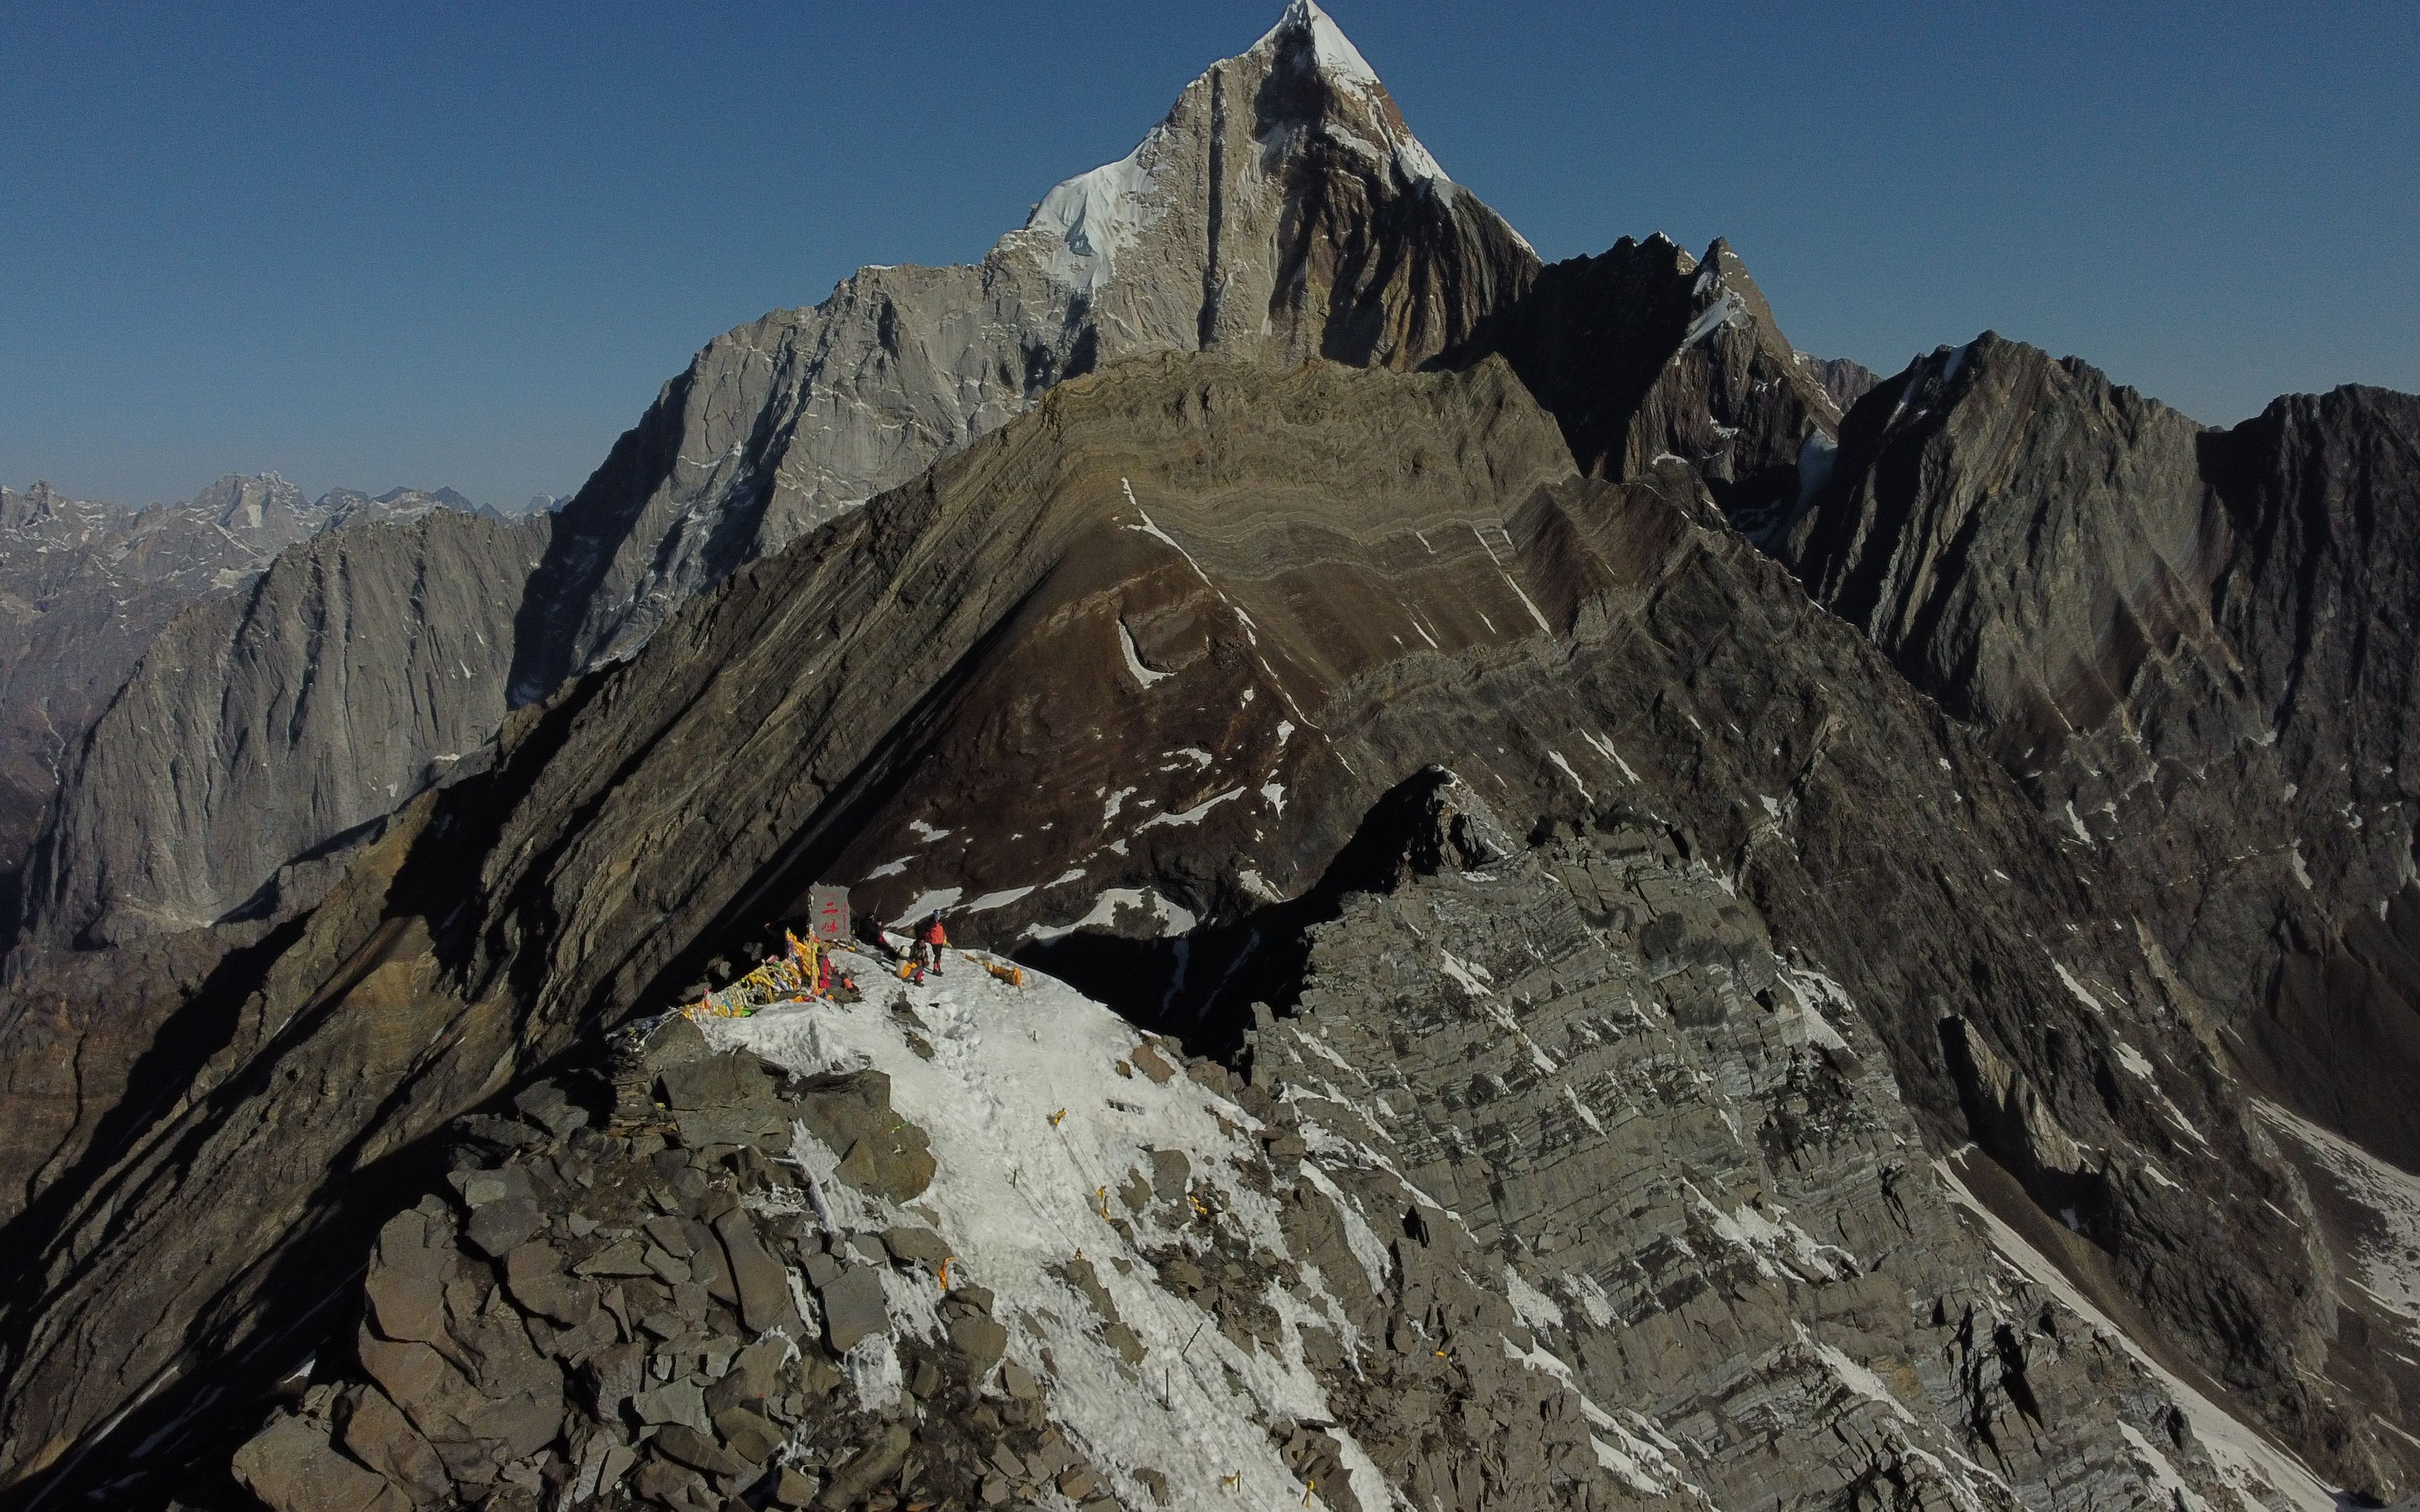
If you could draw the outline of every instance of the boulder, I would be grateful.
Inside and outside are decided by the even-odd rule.
[[[238,1480],[273,1512],[411,1512],[411,1501],[380,1475],[349,1459],[331,1445],[325,1424],[284,1413],[235,1453],[232,1467]]]
[[[845,1353],[865,1336],[884,1331],[888,1325],[888,1316],[879,1273],[868,1266],[849,1265],[819,1292],[825,1322],[827,1342],[835,1353]]]

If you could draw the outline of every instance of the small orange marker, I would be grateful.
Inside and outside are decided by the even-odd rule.
[[[950,1284],[950,1268],[954,1259],[954,1256],[945,1257],[941,1264],[939,1272],[939,1286],[941,1290],[948,1291]]]
[[[1052,1127],[1057,1128],[1065,1118],[1067,1110],[1063,1107],[1049,1115],[1047,1120]]]

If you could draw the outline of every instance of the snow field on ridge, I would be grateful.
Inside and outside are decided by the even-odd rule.
[[[716,1048],[743,1049],[801,1074],[874,1068],[891,1076],[892,1107],[927,1133],[938,1169],[930,1189],[903,1208],[867,1197],[833,1179],[838,1156],[800,1131],[794,1149],[830,1223],[843,1230],[929,1223],[954,1251],[952,1276],[993,1290],[996,1318],[1010,1330],[1009,1357],[1045,1381],[1052,1418],[1130,1504],[1154,1504],[1136,1470],[1159,1469],[1176,1507],[1303,1504],[1305,1489],[1281,1461],[1266,1425],[1283,1418],[1331,1420],[1326,1396],[1305,1361],[1298,1331],[1307,1324],[1335,1332],[1350,1350],[1354,1334],[1306,1263],[1306,1288],[1328,1315],[1272,1281],[1262,1298],[1279,1313],[1287,1348],[1281,1356],[1236,1347],[1202,1309],[1157,1284],[1155,1272],[1101,1216],[1104,1201],[1147,1243],[1205,1248],[1147,1211],[1128,1214],[1115,1195],[1131,1171],[1151,1172],[1151,1149],[1182,1151],[1192,1168],[1191,1185],[1260,1252],[1287,1255],[1274,1201],[1235,1180],[1259,1120],[1182,1074],[1164,1084],[1115,1072],[1141,1037],[1108,1009],[1030,969],[1020,990],[959,959],[923,987],[895,983],[875,961],[843,954],[842,961],[876,989],[862,1003],[784,1006],[702,1026]],[[1052,1271],[1081,1254],[1148,1352],[1140,1367],[1130,1367],[1098,1334],[1093,1303]],[[845,1364],[871,1409],[896,1396],[900,1371],[887,1334],[863,1341]],[[893,1327],[938,1335],[938,1293],[924,1277],[883,1273]],[[1332,1427],[1365,1510],[1393,1499],[1386,1479],[1342,1427]],[[889,1006],[896,987],[929,1028],[930,1061],[911,1050]]]

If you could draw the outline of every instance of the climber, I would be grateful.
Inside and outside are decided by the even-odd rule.
[[[941,975],[941,960],[948,942],[940,914],[937,910],[929,918],[921,935],[924,967],[934,976]]]
[[[830,951],[822,951],[817,955],[814,990],[816,996],[829,997],[832,995],[833,981],[833,968]]]

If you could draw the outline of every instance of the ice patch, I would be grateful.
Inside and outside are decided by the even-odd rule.
[[[1175,812],[1163,812],[1153,816],[1136,827],[1138,832],[1163,825],[1177,826],[1199,825],[1209,811],[1220,804],[1241,796],[1246,790],[1240,786],[1217,795],[1189,809]]]
[[[1916,1421],[1916,1416],[1877,1374],[1838,1349],[1817,1339],[1801,1324],[1793,1323],[1798,1339],[1818,1356],[1832,1375],[1853,1394],[1885,1406],[1903,1423],[1913,1426]]]
[[[1036,887],[1029,886],[987,893],[964,905],[961,912],[970,914],[991,911],[1016,902],[1037,890]]]
[[[1145,230],[1164,217],[1166,206],[1156,202],[1156,180],[1143,161],[1159,144],[1164,128],[1155,127],[1129,155],[1060,183],[1046,195],[1029,218],[1024,231],[1048,239],[1047,265],[1053,279],[1067,287],[1090,293],[1112,278],[1117,256],[1133,249]]]
[[[2063,964],[2054,960],[2055,972],[2065,986],[2081,1003],[2097,1015],[2104,1014],[2106,1011],[2099,999]]]
[[[1499,568],[1499,575],[1512,591],[1543,633],[1551,637],[1555,632],[1543,613],[1511,575]]]
[[[1583,732],[1583,739],[1614,764],[1627,782],[1637,786],[1640,780],[1636,773],[1621,756],[1607,738],[1599,733]]]
[[[1197,922],[1195,915],[1147,888],[1109,888],[1101,893],[1085,915],[1064,925],[1029,924],[1023,937],[1050,942],[1083,929],[1114,927],[1117,914],[1123,909],[1140,910],[1157,924],[1160,938],[1187,933]]]
[[[1565,1324],[1564,1315],[1559,1305],[1523,1277],[1515,1268],[1507,1263],[1502,1270],[1505,1294],[1516,1316],[1534,1332],[1563,1328]]]
[[[1585,801],[1592,803],[1593,798],[1585,783],[1565,757],[1559,751],[1550,748],[1546,753],[1549,759],[1577,788]]]
[[[890,921],[889,928],[903,929],[935,913],[953,907],[962,896],[962,889],[955,887],[926,891],[920,895],[900,915]]]
[[[911,857],[902,857],[884,863],[866,873],[862,881],[870,882],[889,876],[904,873]]]
[[[1609,1328],[1618,1316],[1602,1285],[1593,1277],[1582,1273],[1565,1273],[1560,1279],[1563,1288],[1571,1294],[1591,1324],[1600,1329]]]
[[[2164,1454],[2133,1425],[2122,1420],[2118,1423],[2118,1431],[2151,1473],[2161,1491],[2180,1512],[2208,1512],[2207,1504],[2177,1472]]]
[[[1685,332],[1681,345],[1683,349],[1707,340],[1727,327],[1746,327],[1752,319],[1745,301],[1737,292],[1725,288],[1709,307],[1699,314]]]
[[[2420,1178],[2372,1155],[2359,1146],[2266,1100],[2255,1100],[2255,1110],[2274,1128],[2293,1137],[2362,1204],[2377,1216],[2377,1228],[2359,1237],[2352,1257],[2360,1273],[2354,1283],[2381,1304],[2406,1319],[2412,1345],[2420,1347]]]
[[[920,818],[909,821],[908,828],[921,839],[928,843],[946,838],[954,831],[935,827]]]
[[[1122,618],[1116,625],[1122,654],[1127,669],[1140,687],[1148,688],[1158,681],[1171,677],[1174,673],[1150,669],[1141,661],[1134,639]]]

